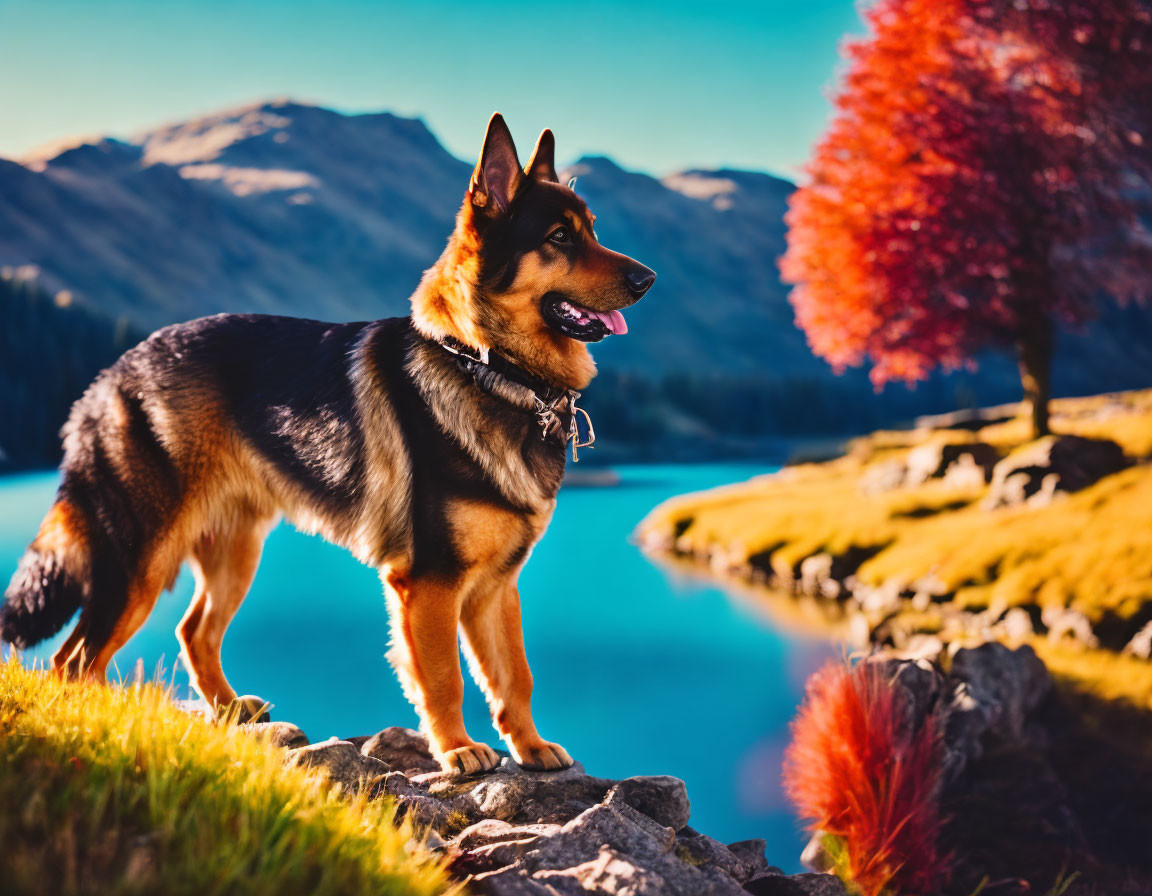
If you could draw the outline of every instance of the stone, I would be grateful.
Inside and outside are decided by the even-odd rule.
[[[751,875],[768,872],[779,873],[779,870],[770,865],[766,857],[767,843],[766,839],[756,838],[731,843],[727,845],[728,850],[745,864]]]
[[[408,772],[431,772],[440,770],[440,765],[431,753],[426,736],[416,731],[401,727],[389,727],[366,739],[359,748],[363,755],[385,762],[394,770]]]
[[[747,865],[726,846],[718,841],[703,834],[695,833],[689,836],[677,836],[675,848],[678,856],[682,859],[697,867],[705,866],[715,868],[741,883],[752,876],[753,870]]]
[[[1019,642],[1025,641],[1035,633],[1032,619],[1028,612],[1020,607],[1013,607],[1007,611],[998,624],[999,629],[1003,636],[1010,641]]]
[[[654,823],[626,805],[610,805],[596,804],[565,823],[557,834],[542,842],[540,846],[526,855],[522,863],[531,870],[569,868],[596,858],[602,846],[607,846],[638,861],[655,859],[672,854],[676,834],[669,829],[653,829]]]
[[[957,489],[978,489],[987,484],[990,479],[991,467],[982,465],[972,454],[965,454],[954,461],[948,466],[941,479],[946,486]]]
[[[1058,606],[1047,606],[1041,610],[1041,620],[1048,630],[1047,637],[1050,642],[1057,642],[1069,637],[1089,647],[1098,647],[1099,642],[1086,615],[1078,611]]]
[[[947,479],[951,475],[954,485],[956,479],[967,476],[968,468],[980,471],[979,484],[983,485],[991,479],[993,470],[1000,456],[998,451],[990,444],[979,442],[947,443],[930,442],[914,447],[906,457],[906,471],[903,486],[916,486],[933,479]]]
[[[288,763],[299,766],[322,769],[332,781],[341,785],[349,791],[356,791],[366,784],[370,784],[388,773],[389,769],[386,764],[376,759],[362,755],[350,742],[332,739],[321,743],[289,750],[286,755]]]
[[[744,892],[756,896],[847,896],[847,892],[842,882],[832,874],[818,873],[806,873],[795,875],[765,875],[755,878],[744,885]]]
[[[876,462],[867,467],[858,482],[858,488],[865,494],[880,494],[901,487],[904,483],[907,470],[904,458],[895,458]]]
[[[822,596],[828,589],[829,584],[836,584],[832,578],[833,556],[828,553],[819,553],[806,558],[800,563],[798,588],[804,594],[815,596]]]
[[[475,802],[481,815],[515,823],[563,822],[601,801],[615,782],[586,775],[580,762],[567,769],[551,772],[536,772],[524,770],[509,760],[505,760],[495,769],[482,778],[471,788],[470,795]]]
[[[1141,628],[1132,638],[1124,648],[1123,652],[1144,659],[1152,658],[1152,620]]]
[[[302,730],[296,725],[286,722],[258,722],[254,723],[245,723],[242,727],[255,736],[275,746],[286,749],[291,749],[308,746],[309,740]]]
[[[975,647],[958,649],[952,659],[950,676],[956,683],[953,703],[956,710],[969,716],[967,725],[980,724],[984,730],[974,733],[977,738],[990,737],[1001,742],[1010,742],[1022,739],[1027,716],[1043,702],[1051,688],[1051,680],[1046,668],[1030,646],[1024,645],[1013,650],[993,640]]]
[[[493,819],[483,819],[464,830],[449,843],[449,848],[455,855],[451,866],[456,874],[471,874],[484,873],[515,864],[529,851],[537,847],[541,839],[554,836],[560,831],[560,825],[554,824],[517,826]]]
[[[595,858],[566,869],[541,872],[536,876],[539,880],[551,883],[559,883],[564,878],[578,883],[581,892],[587,892],[633,896],[658,896],[674,892],[671,883],[653,869],[638,866],[633,859],[605,846],[599,852]]]
[[[551,882],[534,879],[521,869],[510,867],[491,872],[478,874],[469,881],[469,891],[477,896],[577,896],[586,896],[586,892],[577,880],[569,879],[563,880],[559,888]]]
[[[467,794],[455,793],[443,793],[434,795],[401,772],[392,772],[385,775],[374,790],[374,796],[387,795],[393,798],[400,816],[410,819],[419,828],[432,828],[442,835],[452,836],[471,825],[481,817],[474,802]]]
[[[614,788],[626,803],[663,826],[679,831],[688,824],[691,808],[684,782],[672,776],[637,776],[620,781]]]
[[[1025,505],[1032,506],[1045,506],[1059,494],[1075,492],[1127,467],[1129,462],[1120,446],[1115,441],[1067,435],[1059,436],[1052,435],[1041,439],[1015,451],[996,464],[987,496],[982,505],[987,509]]]
[[[811,871],[819,873],[830,872],[835,866],[835,861],[826,848],[825,843],[826,832],[822,830],[816,830],[802,851],[800,858],[801,864]]]

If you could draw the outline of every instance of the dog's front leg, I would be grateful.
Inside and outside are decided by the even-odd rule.
[[[494,723],[520,766],[535,770],[554,770],[570,767],[574,762],[565,749],[558,744],[544,740],[538,733],[532,717],[531,700],[533,682],[524,647],[518,590],[514,579],[505,579],[489,589],[476,589],[462,605],[461,623],[473,673],[488,698]]]
[[[409,698],[420,716],[437,758],[444,770],[465,773],[484,771],[495,767],[500,758],[489,746],[472,741],[465,728],[462,711],[463,685],[459,657],[458,629],[460,604],[458,584],[430,578],[412,579],[403,573],[391,572],[387,577],[392,629],[392,648],[389,655]]]

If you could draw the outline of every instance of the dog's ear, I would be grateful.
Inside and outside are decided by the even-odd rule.
[[[559,183],[554,161],[555,143],[553,134],[550,129],[544,129],[540,134],[530,161],[526,169],[528,176],[540,180]]]
[[[469,190],[473,205],[494,214],[507,211],[521,183],[523,175],[511,134],[502,116],[495,112],[489,122],[482,151],[474,170]]]

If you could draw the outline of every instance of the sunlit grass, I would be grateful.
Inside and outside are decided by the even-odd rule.
[[[210,723],[178,710],[162,687],[151,685],[124,687],[61,682],[56,676],[26,668],[14,657],[0,664],[0,890],[6,894],[133,893],[199,894],[436,894],[449,889],[443,869],[425,854],[405,850],[413,834],[407,825],[396,826],[390,804],[345,797],[319,773],[284,766],[283,753],[235,727]]]
[[[772,570],[791,575],[805,557],[824,552],[837,556],[857,547],[872,555],[858,569],[859,580],[872,585],[895,580],[909,585],[930,580],[965,606],[1004,608],[1024,604],[1070,606],[1096,621],[1108,614],[1127,620],[1152,600],[1152,466],[1143,464],[1115,474],[1076,494],[1059,498],[1046,508],[1025,507],[988,511],[980,507],[983,487],[954,488],[934,480],[922,486],[870,494],[861,489],[861,478],[868,466],[890,457],[901,438],[906,446],[943,435],[883,432],[857,443],[850,455],[827,464],[802,466],[739,486],[677,498],[655,509],[640,529],[677,533],[677,549],[706,556],[718,548],[731,560],[768,555]],[[1092,417],[1088,410],[1104,406],[1104,398],[1064,400],[1055,425],[1063,432],[1116,438],[1132,457],[1152,449],[1152,391],[1111,398],[1106,419]],[[988,427],[991,440],[1007,451],[1017,420]],[[947,436],[963,442],[973,437],[960,432]]]

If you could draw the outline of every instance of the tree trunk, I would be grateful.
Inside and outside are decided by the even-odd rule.
[[[1050,321],[1044,320],[1039,322],[1017,341],[1018,361],[1024,395],[1024,406],[1030,417],[1033,440],[1050,434],[1049,421],[1049,402],[1051,395],[1051,367],[1053,344],[1052,326]]]

